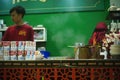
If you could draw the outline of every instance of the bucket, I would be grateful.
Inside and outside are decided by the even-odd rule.
[[[89,47],[87,46],[83,46],[79,48],[79,59],[89,59],[91,55],[91,52]]]
[[[100,46],[92,46],[92,47],[88,45],[84,46],[80,46],[79,48],[79,52],[78,57],[80,59],[98,59],[102,58],[100,55]]]

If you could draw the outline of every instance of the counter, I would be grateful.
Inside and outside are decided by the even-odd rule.
[[[25,61],[0,61],[0,80],[120,80],[120,61],[119,59],[113,60],[107,59],[109,60],[104,60],[98,59],[100,60],[88,59],[83,59],[81,60],[49,60]]]

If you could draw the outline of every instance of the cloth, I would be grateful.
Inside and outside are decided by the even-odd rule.
[[[90,37],[89,44],[91,45],[95,45],[101,43],[102,45],[102,41],[105,37],[105,36],[107,29],[107,25],[103,22],[101,22],[97,24],[95,29],[93,33],[91,39]]]
[[[8,28],[5,33],[3,37],[2,36],[2,41],[33,41],[34,39],[34,32],[31,26],[27,25],[28,24],[24,24],[20,26],[18,26],[14,25],[9,27]]]

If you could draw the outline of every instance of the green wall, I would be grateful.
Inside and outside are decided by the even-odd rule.
[[[35,26],[39,24],[43,24],[44,26],[47,30],[47,40],[46,47],[49,52],[50,50],[51,56],[68,56],[73,57],[74,55],[73,48],[69,48],[68,46],[73,46],[75,42],[81,42],[85,44],[88,44],[89,38],[90,38],[95,27],[97,23],[102,22],[100,21],[108,22],[105,19],[107,15],[107,10],[105,11],[96,11],[76,12],[60,13],[55,13],[39,14],[29,14],[24,17],[24,20],[29,22],[30,25]],[[13,24],[9,15],[0,16],[0,19],[4,19],[4,20],[7,25],[8,26]],[[108,6],[107,4],[106,8]]]
[[[29,22],[30,25],[35,26],[39,24],[43,24],[46,27],[47,31],[47,42],[46,47],[47,45],[47,50],[51,52],[51,56],[59,56],[57,55],[64,56],[73,56],[73,48],[70,48],[67,46],[72,45],[70,46],[74,45],[75,42],[81,42],[85,44],[87,44],[90,37],[91,36],[95,26],[98,22],[105,21],[105,18],[107,13],[104,11],[98,11],[94,12],[78,12],[64,13],[60,13],[44,14],[30,14],[25,16],[24,19],[24,20]],[[14,24],[11,21],[11,20],[10,16],[0,16],[1,19],[4,19],[5,22],[8,26]]]

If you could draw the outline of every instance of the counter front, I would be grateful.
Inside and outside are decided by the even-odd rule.
[[[0,61],[0,80],[120,80],[120,60],[100,60],[87,59],[83,59],[81,60],[43,60],[37,61],[39,60],[33,61]]]

